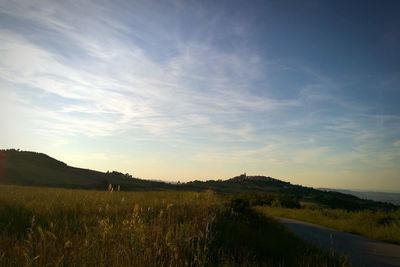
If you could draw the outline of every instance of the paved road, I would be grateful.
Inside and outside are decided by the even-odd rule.
[[[342,232],[333,229],[291,219],[281,218],[276,217],[276,219],[285,225],[290,230],[302,238],[323,248],[323,249],[332,250],[348,256],[351,262],[354,266],[371,267],[379,267],[400,266],[400,245],[396,245],[372,240],[360,236]]]

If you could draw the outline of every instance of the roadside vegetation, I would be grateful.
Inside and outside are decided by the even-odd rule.
[[[273,220],[254,211],[247,200],[232,199],[218,195],[210,191],[200,192],[113,192],[41,188],[37,187],[0,186],[0,266],[348,266],[346,260],[322,251],[305,243],[290,233],[281,225]]]
[[[263,214],[270,216],[282,217],[295,219],[317,224],[342,231],[365,236],[374,239],[393,243],[400,244],[400,210],[379,211],[367,210],[357,210],[353,211],[340,209],[331,209],[323,207],[317,204],[308,203],[301,205],[301,208],[290,208],[277,205],[273,206],[274,205],[269,206],[265,205],[256,207],[255,210]]]

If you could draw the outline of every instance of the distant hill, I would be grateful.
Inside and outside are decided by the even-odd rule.
[[[371,200],[384,202],[391,203],[396,205],[400,205],[400,193],[388,192],[384,192],[366,191],[344,190],[346,189],[331,189],[321,188],[321,190],[326,190],[340,192],[346,194],[348,194],[353,195],[362,199],[367,199]]]
[[[261,176],[249,176],[242,174],[244,175],[237,176],[227,180],[218,180],[198,181],[198,180],[185,183],[184,186],[195,190],[199,190],[210,189],[215,191],[228,192],[246,192],[251,191],[274,192],[278,192],[287,191],[295,187],[288,182],[285,182],[271,177]]]
[[[140,179],[116,171],[108,172],[103,172],[80,168],[72,167],[45,154],[11,149],[7,150],[0,150],[0,184],[6,184],[53,187],[94,189],[105,190],[109,183],[121,186],[122,191],[163,190],[185,190],[196,191],[211,190],[222,193],[235,193],[247,198],[263,197],[270,198],[267,194],[272,194],[284,196],[283,201],[290,200],[310,202],[314,202],[330,208],[355,209],[396,209],[396,205],[377,201],[361,199],[354,195],[338,192],[322,190],[292,184],[275,178],[263,176],[248,176],[244,174],[225,180],[194,181],[176,184]]]
[[[223,193],[240,193],[252,193],[246,197],[252,199],[251,195],[255,192],[273,193],[288,196],[297,200],[308,202],[312,202],[320,204],[329,208],[338,208],[352,210],[369,209],[373,210],[384,209],[395,209],[399,207],[396,205],[379,201],[377,201],[362,199],[356,196],[340,192],[316,189],[299,185],[295,185],[275,178],[262,176],[248,176],[244,174],[227,180],[194,181],[183,184],[187,189],[196,190],[202,190],[209,189]]]

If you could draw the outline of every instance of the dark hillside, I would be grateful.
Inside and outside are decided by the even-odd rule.
[[[209,180],[204,182],[202,181],[194,181],[183,184],[187,187],[196,190],[200,190],[209,189],[217,191],[226,192],[231,192],[254,191],[261,191],[276,192],[280,191],[285,190],[292,186],[290,183],[269,177],[261,176],[252,176],[240,175],[227,180]]]
[[[171,185],[160,182],[156,182],[134,178],[128,174],[123,174],[115,171],[106,173],[87,169],[71,167],[64,163],[41,153],[22,151],[11,149],[9,150],[0,150],[0,183],[7,184],[42,186],[76,188],[82,188],[105,189],[110,182],[114,185],[120,185],[123,190],[153,190],[168,189]]]

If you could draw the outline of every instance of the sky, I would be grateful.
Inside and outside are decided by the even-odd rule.
[[[318,187],[371,190],[400,191],[400,15],[400,1],[320,1],[316,0],[270,1],[119,1],[92,1],[0,0],[0,148],[15,148],[46,153],[70,165],[104,171],[115,170],[143,178],[176,181],[226,179],[242,173],[271,176],[297,184]]]

